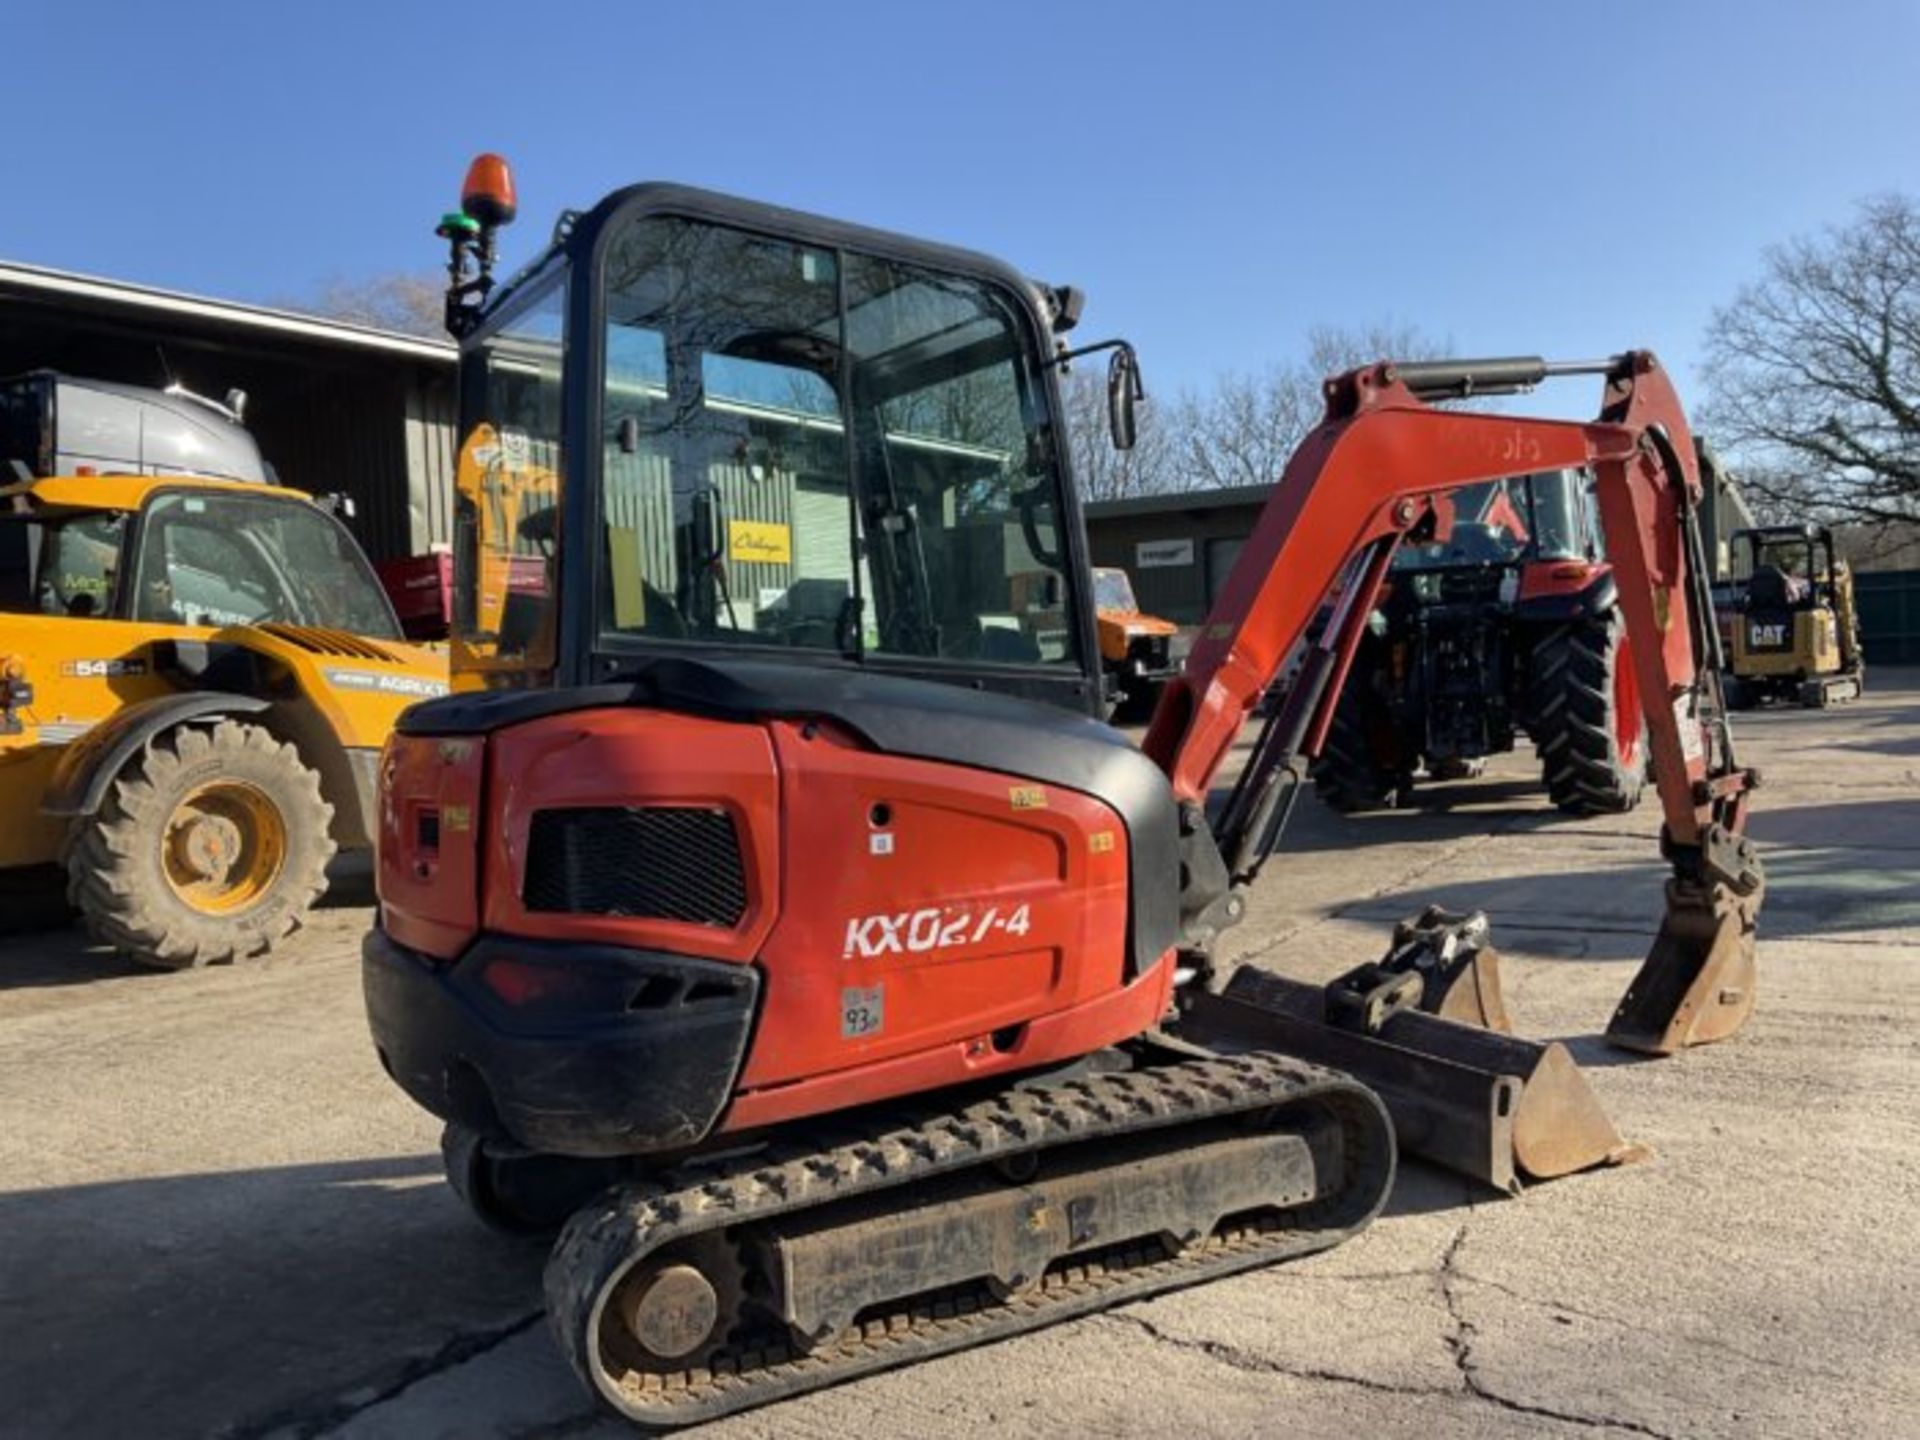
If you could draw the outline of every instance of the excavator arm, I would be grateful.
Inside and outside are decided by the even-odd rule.
[[[1400,541],[1430,538],[1445,519],[1438,498],[1463,486],[1551,468],[1590,468],[1609,542],[1664,820],[1662,848],[1673,869],[1661,935],[1608,1029],[1616,1044],[1659,1053],[1732,1034],[1752,1009],[1754,922],[1765,886],[1759,860],[1742,832],[1755,773],[1737,765],[1718,689],[1717,643],[1695,515],[1701,486],[1679,397],[1650,352],[1630,352],[1602,362],[1553,364],[1535,358],[1370,365],[1328,380],[1326,418],[1296,449],[1178,678],[1166,687],[1144,744],[1167,775],[1183,808],[1188,880],[1183,906],[1191,947],[1199,952],[1244,909],[1240,894],[1272,851],[1310,759],[1319,752],[1349,664]],[[1605,399],[1597,420],[1575,422],[1436,408],[1432,401],[1521,392],[1553,375],[1603,374]],[[1224,807],[1210,819],[1205,801],[1232,748],[1282,666],[1328,603],[1327,616],[1281,706],[1267,721]]]

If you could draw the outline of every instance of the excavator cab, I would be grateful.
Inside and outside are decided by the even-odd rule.
[[[1730,542],[1735,567],[1736,599],[1726,683],[1730,705],[1745,709],[1779,698],[1818,708],[1857,697],[1863,690],[1865,668],[1860,645],[1852,575],[1848,565],[1837,558],[1831,528],[1811,523],[1746,529],[1736,532]]]
[[[456,547],[455,668],[467,688],[583,685],[617,679],[662,656],[715,654],[928,678],[1095,714],[1101,685],[1082,526],[1067,472],[1054,359],[1065,314],[1052,291],[984,258],[671,186],[627,189],[568,222],[547,252],[493,296],[465,339]]]

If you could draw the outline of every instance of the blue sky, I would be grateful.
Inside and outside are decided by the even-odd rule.
[[[1707,313],[1753,273],[1765,244],[1844,218],[1864,194],[1920,188],[1920,3],[1317,4],[914,3],[642,4],[94,4],[10,5],[0,256],[249,300],[300,296],[327,280],[437,264],[431,228],[476,149],[505,150],[519,174],[523,220],[505,238],[510,263],[537,249],[557,212],[637,179],[677,179],[981,248],[1090,292],[1087,333],[1125,332],[1140,345],[1150,386],[1166,391],[1295,356],[1312,324],[1410,323],[1466,352],[1581,356],[1639,344],[1660,349],[1688,385]]]

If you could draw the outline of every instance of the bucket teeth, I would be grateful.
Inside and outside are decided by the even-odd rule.
[[[1756,980],[1756,918],[1765,892],[1762,884],[1743,896],[1721,882],[1700,884],[1676,878],[1667,884],[1667,912],[1652,949],[1621,1000],[1606,1032],[1606,1040],[1617,1047],[1660,1056],[1727,1038],[1741,1029],[1754,1007]]]

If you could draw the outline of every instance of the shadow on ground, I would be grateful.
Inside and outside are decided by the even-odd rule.
[[[1761,924],[1763,935],[1779,938],[1836,938],[1920,927],[1920,800],[1888,800],[1755,811],[1749,830],[1762,845],[1769,886]],[[1327,907],[1327,915],[1394,919],[1435,903],[1457,910],[1485,909],[1495,922],[1495,935],[1524,933],[1527,952],[1566,959],[1607,961],[1640,958],[1659,921],[1666,868],[1650,847],[1644,863],[1622,863],[1618,848],[1610,849],[1605,866],[1528,874],[1426,879],[1399,891],[1351,898]]]
[[[34,877],[35,883],[0,890],[0,936],[16,938],[0,952],[0,992],[61,987],[114,978],[165,976],[174,972],[139,965],[110,947],[92,941],[77,913],[65,904],[63,880],[54,872]],[[357,855],[337,860],[329,869],[328,889],[315,908],[322,911],[371,907],[376,901],[373,871],[366,857]]]
[[[9,1432],[26,1435],[319,1434],[349,1394],[380,1393],[463,1338],[521,1325],[538,1309],[544,1248],[491,1235],[465,1214],[442,1182],[436,1154],[151,1179],[0,1195],[0,1310],[33,1322],[12,1332],[0,1360]]]
[[[0,955],[0,992],[70,986],[101,980],[139,976],[163,977],[167,972],[141,967],[110,947],[94,942],[79,925],[61,923],[52,928],[36,927],[27,943],[9,944]]]

